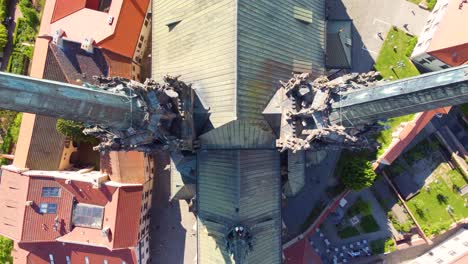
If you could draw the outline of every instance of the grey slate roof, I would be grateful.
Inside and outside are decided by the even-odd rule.
[[[348,43],[352,41],[352,22],[343,20],[331,20],[327,22],[327,48],[326,67],[334,69],[342,69],[351,68],[352,64],[352,53],[351,55],[352,47]]]
[[[324,72],[324,44],[325,32],[324,11],[325,5],[323,0],[293,0],[271,1],[226,0],[186,1],[162,0],[154,1],[153,40],[153,78],[159,80],[166,74],[181,75],[184,81],[192,83],[198,94],[210,109],[210,120],[214,129],[234,120],[253,120],[257,122],[264,122],[262,112],[279,85],[278,81],[289,79],[293,71],[300,72],[308,71],[318,76]],[[297,6],[312,13],[312,23],[305,23],[295,18],[294,11]],[[168,24],[177,21],[181,21],[169,31]]]
[[[247,256],[246,263],[280,263],[281,257],[281,229],[280,202],[281,198],[279,168],[279,153],[275,150],[207,150],[199,152],[198,157],[198,221],[198,263],[233,263],[226,249],[225,237],[229,229],[238,224],[244,224],[251,229],[253,236],[253,241],[252,249]]]

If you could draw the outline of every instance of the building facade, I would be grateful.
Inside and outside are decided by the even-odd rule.
[[[430,15],[420,36],[411,56],[411,60],[418,66],[427,71],[434,71],[462,65],[468,63],[468,31],[461,29],[468,21],[468,4],[458,0],[440,0],[436,5]]]

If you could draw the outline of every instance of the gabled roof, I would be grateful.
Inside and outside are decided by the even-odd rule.
[[[197,192],[199,225],[198,232],[198,263],[233,263],[233,258],[228,251],[226,238],[229,231],[236,225],[243,225],[250,230],[252,237],[252,242],[245,260],[249,263],[280,263],[281,257],[281,227],[280,204],[281,195],[279,169],[279,153],[275,150],[210,150],[198,152],[198,188]]]
[[[0,210],[0,219],[5,222],[0,227],[0,233],[12,238],[20,242],[48,242],[56,240],[69,243],[74,243],[112,249],[135,247],[138,242],[138,234],[142,196],[142,186],[119,186],[112,182],[102,184],[100,188],[93,188],[92,179],[87,182],[81,181],[74,177],[70,177],[71,181],[67,182],[63,179],[52,176],[56,172],[46,171],[18,171],[12,166],[4,166],[0,186],[0,206],[5,205],[5,210]],[[104,207],[103,224],[103,229],[109,228],[109,234],[103,235],[102,229],[73,227],[72,218],[75,203],[85,204]],[[42,214],[38,212],[40,203],[57,203],[57,214]],[[60,187],[60,197],[42,197],[42,187]],[[83,180],[94,175],[80,174]],[[11,216],[15,216],[15,224],[9,220]],[[26,205],[26,201],[32,201],[32,206]],[[11,197],[14,197],[14,203],[11,202]]]
[[[5,170],[2,170],[0,178],[0,233],[5,236],[15,240],[20,240],[22,235],[24,218],[26,206],[25,202],[26,202],[28,193],[29,179],[28,177],[19,177],[16,173]]]
[[[440,9],[447,8],[446,12],[444,16],[439,23],[436,31],[433,36],[429,46],[426,52],[431,52],[457,46],[468,43],[468,31],[464,27],[468,22],[468,4],[464,4],[460,10],[459,6],[461,1],[451,0],[453,1],[448,1],[448,7],[441,5]],[[442,12],[439,9],[438,12]]]
[[[85,257],[87,257],[90,263],[104,263],[104,260],[107,260],[109,264],[120,264],[124,261],[128,264],[137,264],[136,252],[135,248],[116,250],[110,250],[103,248],[81,245],[57,242],[47,242],[43,243],[22,243],[16,244],[13,253],[14,263],[43,264],[50,264],[50,254],[53,255],[54,261],[56,263],[66,263],[67,256],[69,257],[71,263],[85,263]]]
[[[65,79],[63,82],[80,85],[84,82],[93,82],[92,76],[102,76],[100,75],[108,76],[109,67],[102,50],[95,48],[93,53],[89,53],[83,50],[80,43],[63,40],[61,48],[53,43],[49,43],[49,53],[54,56],[54,58]],[[52,59],[47,61],[46,75],[50,70],[52,62],[53,63]],[[54,75],[60,75],[60,73],[54,73]],[[43,77],[47,79],[47,76]]]
[[[134,54],[142,26],[145,19],[150,0],[112,0],[110,7],[108,12],[102,12],[90,8],[90,1],[80,0],[75,1],[61,0],[56,0],[50,22],[50,28],[51,32],[60,29],[64,31],[68,39],[81,43],[86,38],[92,38],[95,42],[97,46],[104,48],[128,58],[132,58]],[[111,16],[112,18],[112,23],[108,23]]]
[[[55,4],[52,17],[51,22],[54,22],[81,9],[85,7],[87,0],[76,0],[74,1],[56,1]]]
[[[214,3],[203,1],[183,1],[176,5],[171,1],[153,1],[153,58],[152,77],[160,81],[164,75],[181,75],[185,82],[192,83],[198,95],[210,110],[210,121],[214,129],[235,120],[246,121],[254,121],[261,124],[264,120],[262,112],[279,85],[279,80],[288,80],[293,71],[310,72],[315,76],[322,74],[324,70],[324,19],[325,7],[322,0],[301,1],[293,4],[289,1],[278,1],[273,4],[269,1],[221,0]],[[293,17],[293,13],[296,5],[313,13],[313,20],[309,25]]]

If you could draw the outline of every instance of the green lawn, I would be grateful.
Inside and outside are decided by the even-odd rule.
[[[360,233],[356,228],[351,226],[348,226],[344,228],[343,229],[338,231],[338,233],[339,237],[343,239],[359,235]]]
[[[438,177],[438,183],[435,181],[429,184],[429,192],[426,188],[422,188],[420,193],[407,202],[408,206],[415,216],[418,222],[426,234],[427,235],[437,234],[446,229],[454,222],[464,218],[468,217],[468,208],[464,206],[464,198],[459,195],[456,188],[464,186],[466,182],[462,175],[457,170],[453,170],[445,175]],[[451,216],[447,211],[447,207],[450,205],[453,209],[453,213]]]
[[[361,218],[360,226],[362,230],[366,233],[370,233],[379,231],[380,228],[379,227],[372,215],[366,215]]]
[[[420,74],[417,69],[408,58],[417,42],[417,38],[412,36],[407,35],[404,31],[392,27],[389,32],[384,42],[374,67],[380,72],[383,78],[390,79],[398,79],[416,76]],[[384,151],[390,144],[392,140],[392,134],[396,127],[398,127],[402,122],[406,122],[413,119],[415,115],[409,115],[405,116],[388,119],[383,125],[389,128],[377,135],[376,140],[382,145],[378,150],[377,155],[379,156],[384,153]],[[397,65],[404,63],[402,67]]]
[[[395,27],[392,27],[389,32],[380,51],[379,55],[375,64],[375,68],[381,73],[382,77],[387,78],[400,79],[419,75],[420,73],[408,58],[417,42],[417,38],[406,34],[403,30],[396,29]],[[399,67],[397,62],[403,62],[405,67]],[[395,45],[397,49],[394,49]],[[393,71],[391,68],[393,65]]]
[[[423,0],[406,0],[413,3],[417,5],[419,5],[419,3]]]

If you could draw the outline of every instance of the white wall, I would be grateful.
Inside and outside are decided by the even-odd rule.
[[[418,39],[418,43],[413,51],[411,58],[421,55],[426,52],[430,45],[432,38],[437,30],[438,26],[440,22],[443,18],[446,12],[449,1],[457,1],[455,0],[438,0],[437,3],[432,12],[428,17],[426,23],[420,36]]]

